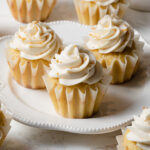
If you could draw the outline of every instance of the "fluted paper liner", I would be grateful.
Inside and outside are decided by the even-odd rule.
[[[36,89],[40,89],[45,88],[45,85],[43,80],[42,77],[45,73],[48,67],[49,63],[48,61],[44,60],[28,60],[20,57],[20,53],[15,50],[11,49],[8,49],[7,52],[7,59],[11,73],[11,74],[16,81],[23,86],[29,88]]]
[[[77,14],[78,16],[78,20],[79,18],[80,23],[88,25],[96,25],[100,19],[104,17],[106,15],[115,15],[120,17],[121,18],[123,17],[126,10],[128,6],[127,2],[124,0],[120,0],[119,2],[111,4],[108,6],[99,6],[96,2],[88,1],[78,0],[74,0]]]
[[[126,53],[121,56],[117,56],[117,57],[112,54],[112,55],[107,58],[107,54],[100,54],[97,52],[93,52],[96,57],[97,60],[101,63],[104,68],[108,69],[109,74],[112,76],[112,80],[111,83],[114,84],[122,83],[131,79],[132,76],[137,72],[140,60],[143,53],[143,49],[144,43],[140,41],[139,40],[139,36],[135,36],[135,38],[134,42],[135,48],[128,53]]]
[[[47,75],[46,74],[43,78],[45,82],[50,98],[54,106],[57,113],[64,117],[69,118],[84,118],[92,116],[95,113],[99,110],[99,107],[102,101],[104,96],[109,82],[109,78],[107,76],[107,80],[105,77],[105,81],[101,82],[91,85],[81,83],[77,85],[71,86],[66,86],[59,84],[59,83],[58,79],[56,79],[52,78]]]
[[[119,136],[116,136],[117,144],[118,142],[117,146],[117,150],[125,150],[125,148],[123,146],[123,135],[117,135]],[[123,134],[125,133],[125,128],[121,129],[122,133]]]
[[[125,150],[123,146],[123,135],[120,135],[116,137],[118,143],[117,148],[117,150]]]
[[[8,4],[12,14],[13,15],[15,19],[21,22],[28,23],[34,21],[42,21],[46,20],[49,16],[54,6],[55,6],[56,0],[7,0]]]
[[[10,125],[11,117],[9,113],[7,111],[4,105],[1,104],[0,107],[0,146],[2,144],[6,137],[10,129]]]

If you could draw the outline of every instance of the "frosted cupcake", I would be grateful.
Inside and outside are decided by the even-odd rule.
[[[99,62],[97,61],[92,53],[82,48],[75,45],[69,45],[60,53],[62,54],[57,54],[55,55],[55,59],[52,59],[50,66],[50,70],[47,75],[44,76],[44,80],[51,100],[52,101],[56,111],[62,116],[64,117],[71,118],[83,118],[92,116],[95,112],[97,112],[105,94],[108,82],[101,66]]]
[[[126,131],[124,131],[123,136],[121,136],[117,137],[119,143],[118,148],[118,150],[149,150],[150,148],[150,135],[149,137],[150,129],[150,109],[146,109],[148,108],[144,109],[141,115],[139,116],[135,116],[131,126],[127,127]]]
[[[16,20],[24,23],[28,23],[34,21],[42,21],[46,20],[49,16],[56,3],[56,0],[7,0],[9,7],[13,16]]]
[[[115,15],[122,18],[128,6],[127,1],[128,0],[74,0],[77,13],[80,23],[88,25],[96,25],[100,19],[104,17],[106,15]]]
[[[43,88],[45,88],[45,85],[43,81],[42,77],[45,73],[45,71],[49,65],[50,62],[54,55],[59,52],[61,44],[60,40],[53,30],[48,26],[46,24],[35,22],[30,23],[30,24],[20,27],[19,31],[15,33],[14,37],[12,39],[9,43],[8,46],[7,55],[7,59],[10,69],[11,73],[13,77],[17,82],[25,87],[36,89]]]
[[[8,133],[10,128],[10,124],[11,118],[9,114],[7,112],[4,106],[2,105],[0,105],[0,146],[2,144],[6,137]]]
[[[134,31],[130,25],[126,22],[121,19],[119,19],[115,17],[108,15],[101,19],[101,20],[97,26],[93,28],[89,36],[89,40],[87,41],[86,45],[89,50],[93,52],[96,57],[97,60],[101,63],[104,68],[108,69],[109,72],[112,77],[112,79],[111,83],[115,84],[118,83],[122,83],[126,81],[131,79],[131,78],[136,72],[138,68],[140,60],[140,57],[143,50],[143,43],[139,41],[139,37],[134,34]]]

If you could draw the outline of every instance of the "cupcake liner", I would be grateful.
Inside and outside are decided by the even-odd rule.
[[[98,55],[97,52],[94,52],[95,55],[97,59],[102,65],[103,67],[107,69],[109,73],[112,77],[112,79],[111,83],[113,84],[122,83],[131,79],[132,76],[137,72],[139,64],[140,61],[143,53],[143,49],[144,43],[140,41],[139,40],[139,36],[135,36],[135,40],[134,41],[135,45],[135,49],[130,52],[129,54],[125,54],[123,60],[123,62],[120,57],[113,57],[113,54],[111,58],[112,59],[111,64],[109,60],[110,59],[105,58],[105,56],[103,57],[99,57],[99,53]]]
[[[101,82],[91,85],[85,84],[83,83],[76,85],[70,87],[59,84],[59,83],[58,79],[51,78],[47,75],[46,74],[43,78],[45,82],[50,98],[53,103],[54,106],[57,113],[64,117],[69,118],[84,118],[92,116],[93,114],[97,112],[104,96],[108,85],[109,80],[108,78],[104,80],[104,81],[100,83]]]
[[[104,17],[106,15],[114,15],[118,16],[122,18],[128,6],[128,4],[127,2],[123,0],[118,2],[119,3],[114,3],[108,6],[101,6],[96,3],[97,2],[90,1],[74,0],[75,5],[77,14],[78,16],[79,21],[81,24],[92,25],[96,25],[100,19]]]
[[[9,49],[7,52],[7,59],[11,73],[11,74],[16,81],[23,86],[29,88],[36,89],[40,89],[45,88],[45,85],[43,80],[42,77],[45,73],[48,67],[49,63],[48,61],[44,60],[35,60],[33,61],[22,58],[21,58],[18,53],[18,57],[15,53],[15,49],[14,51],[13,49],[11,53]]]
[[[116,137],[118,143],[117,148],[117,150],[125,150],[123,146],[123,137],[124,136],[120,135]]]
[[[27,0],[7,0],[9,8],[10,8],[11,12],[15,19],[21,22],[28,23],[34,21],[42,21],[46,20],[49,16],[52,10],[56,3],[56,0],[29,0],[31,1]]]
[[[117,150],[125,150],[123,146],[123,135],[125,132],[125,128],[122,128],[121,131],[122,131],[122,135],[120,135],[116,136],[117,144]]]
[[[4,105],[2,105],[4,104],[0,105],[0,114],[1,118],[0,125],[0,146],[2,144],[6,137],[9,131],[11,126],[10,125],[11,117],[9,113],[7,111]]]

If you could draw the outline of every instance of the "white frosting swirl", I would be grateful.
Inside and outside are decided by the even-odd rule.
[[[141,115],[140,116],[136,116],[134,117],[134,121],[132,122],[132,126],[128,127],[131,132],[130,131],[127,135],[127,139],[134,142],[137,142],[137,145],[144,150],[149,150],[150,148],[150,109],[144,109]]]
[[[103,6],[107,6],[113,3],[115,3],[119,1],[120,0],[83,0],[85,1],[89,1],[96,2],[98,5]]]
[[[47,25],[43,23],[39,22],[39,23],[34,21],[34,22],[31,23],[27,25],[20,27],[18,32],[16,32],[10,44],[10,48],[16,49],[20,51],[21,58],[22,57],[30,60],[45,59],[49,59],[54,56],[55,53],[57,53],[60,47],[60,41],[58,37],[51,28]]]
[[[82,83],[86,83],[90,85],[98,82],[102,79],[103,75],[102,67],[101,66],[99,62],[97,62],[93,54],[90,52],[80,47],[70,44],[72,45],[67,46],[61,53],[60,55],[58,54],[55,55],[55,59],[52,59],[50,66],[51,68],[49,74],[51,77],[58,78],[61,85],[62,84],[68,86],[76,85],[77,84]]]
[[[98,24],[92,31],[90,34],[90,38],[88,42],[87,43],[87,48],[91,50],[98,50],[98,52],[104,54],[114,52],[122,52],[124,51],[126,47],[131,47],[134,38],[134,34],[133,30],[129,24],[121,19],[118,18],[113,16],[106,15],[106,16],[101,19]]]

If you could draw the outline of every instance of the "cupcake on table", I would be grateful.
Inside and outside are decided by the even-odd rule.
[[[45,88],[45,85],[43,81],[42,77],[45,73],[46,68],[48,67],[51,60],[55,54],[55,53],[59,53],[59,51],[61,47],[61,42],[59,38],[53,30],[47,25],[43,23],[39,22],[33,22],[29,24],[24,26],[20,27],[18,33],[17,31],[11,40],[8,44],[7,53],[7,60],[10,68],[11,74],[13,77],[17,82],[25,87],[30,88],[36,89]]]
[[[143,51],[143,43],[139,41],[139,36],[135,35],[133,28],[125,21],[116,17],[108,15],[107,15],[101,19],[96,27],[93,27],[91,33],[89,34],[89,38],[87,42],[86,43],[86,47],[95,55],[97,60],[101,63],[104,68],[108,69],[109,72],[112,77],[112,79],[111,83],[115,84],[120,83],[122,83],[131,79],[131,78],[136,72],[138,68],[140,62],[140,58]]]
[[[52,101],[56,111],[59,114],[64,117],[71,118],[81,118],[90,117],[99,110],[99,107],[102,101],[106,91],[109,81],[108,77],[106,77],[102,67],[98,61],[96,61],[96,59],[92,53],[86,50],[81,47],[72,44],[66,47],[65,47],[63,51],[59,54],[55,54],[55,59],[52,59],[50,66],[50,69],[47,74],[43,77],[51,100]]]
[[[13,16],[16,20],[24,23],[28,23],[36,20],[37,21],[42,21],[46,20],[49,16],[56,3],[56,0],[7,0],[8,4],[9,7]]]
[[[5,139],[10,129],[10,125],[11,117],[7,112],[7,111],[4,106],[5,105],[0,105],[0,146],[1,146]]]
[[[127,127],[126,131],[124,131],[123,136],[118,136],[117,138],[119,143],[118,144],[118,150],[149,150],[150,148],[150,109],[146,108],[145,108],[140,116],[135,116],[131,126]]]
[[[79,19],[79,21],[81,24],[92,25],[96,25],[100,19],[104,17],[106,15],[115,15],[122,18],[123,17],[128,6],[127,0],[74,0],[77,14]]]

